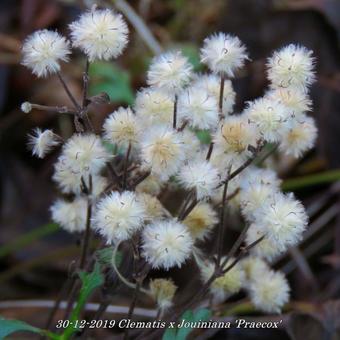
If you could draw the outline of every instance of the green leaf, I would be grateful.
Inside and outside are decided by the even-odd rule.
[[[21,249],[25,246],[29,245],[42,238],[48,235],[50,235],[56,232],[60,229],[58,224],[53,223],[49,223],[35,229],[29,232],[24,234],[16,239],[12,242],[8,243],[0,248],[0,258],[4,257],[14,252],[19,249]]]
[[[200,61],[199,48],[195,45],[190,43],[186,43],[181,45],[181,48],[183,55],[187,57],[189,61],[193,66],[195,71],[197,72],[202,70],[203,68],[203,66]]]
[[[5,339],[5,337],[11,334],[18,332],[28,332],[41,334],[44,332],[40,329],[32,326],[22,321],[16,320],[12,320],[8,319],[0,318],[0,340]]]
[[[211,310],[204,308],[202,308],[194,312],[191,310],[186,310],[181,319],[190,322],[206,321],[210,318],[212,314]],[[192,330],[191,328],[181,328],[177,329],[177,330],[168,328],[164,334],[162,340],[185,340]]]
[[[209,132],[210,131],[204,130],[198,130],[197,132],[196,130],[196,135],[202,144],[210,144],[211,140],[211,136]]]
[[[91,80],[89,90],[90,95],[95,95],[101,92],[106,92],[110,97],[111,101],[116,102],[132,105],[134,101],[134,97],[133,92],[131,87],[129,74],[121,69],[116,65],[111,63],[105,62],[97,62],[90,65],[90,74]]]
[[[61,339],[65,340],[70,338],[72,334],[73,334],[78,330],[72,326],[75,322],[75,321],[80,319],[80,314],[89,298],[96,288],[100,287],[104,283],[104,279],[99,263],[96,263],[93,272],[89,273],[85,272],[80,272],[79,274],[80,280],[81,278],[82,285],[75,308],[74,308],[70,317],[70,323],[69,327],[67,327],[62,335]]]
[[[330,170],[332,171],[328,171],[311,175],[303,176],[295,178],[285,180],[282,186],[283,191],[291,191],[308,187],[335,182],[340,180],[340,170]]]
[[[168,328],[164,333],[162,339],[163,340],[176,340],[177,330],[174,328]]]
[[[102,267],[105,266],[111,266],[112,261],[113,251],[114,247],[110,246],[97,250],[96,253],[96,257],[98,262]],[[122,259],[122,253],[118,251],[116,255],[116,264],[118,267],[121,263]]]

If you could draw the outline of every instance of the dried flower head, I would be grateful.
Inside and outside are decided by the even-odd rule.
[[[280,140],[282,135],[287,131],[288,127],[286,123],[289,119],[289,110],[283,105],[276,100],[274,100],[264,97],[249,103],[246,113],[248,116],[249,121],[257,127],[260,133],[266,141],[271,142],[276,142]]]
[[[314,59],[312,56],[312,51],[306,49],[305,47],[291,44],[275,52],[272,57],[268,59],[267,68],[268,66],[268,78],[271,82],[273,88],[281,87],[285,88],[292,87],[292,88],[296,87],[305,90],[315,81],[314,66]]]
[[[148,263],[154,268],[162,268],[166,270],[175,266],[181,267],[182,264],[190,257],[193,245],[193,241],[186,227],[182,224],[174,220],[168,220],[164,221],[156,221],[149,225],[143,230],[142,239],[142,243],[143,255]]]
[[[111,157],[104,147],[99,137],[93,134],[74,134],[67,142],[64,146],[59,161],[63,167],[68,168],[72,173],[77,174],[85,179],[89,179],[89,175],[95,175],[99,173]]]
[[[177,134],[169,128],[165,126],[154,126],[152,130],[146,131],[142,138],[140,145],[141,149],[141,158],[144,163],[151,168],[152,173],[165,180],[176,173],[184,160],[185,156],[185,150],[183,146],[183,142],[179,134]]]
[[[144,125],[165,124],[172,125],[174,105],[173,99],[165,92],[155,88],[145,88],[138,92],[136,97],[135,108],[136,114],[142,121]]]
[[[146,217],[146,213],[145,208],[134,193],[129,191],[125,191],[121,193],[117,192],[113,192],[99,201],[93,220],[95,228],[107,241],[107,243],[115,243],[129,239],[135,231],[141,228]]]
[[[209,95],[215,97],[217,102],[219,101],[220,91],[220,80],[218,76],[214,74],[206,74],[202,75],[198,75],[195,79],[192,85],[193,88],[202,88]],[[232,113],[235,102],[236,94],[233,88],[231,80],[224,80],[223,100],[222,109],[223,113],[225,116]]]
[[[194,128],[201,129],[216,129],[218,122],[218,105],[217,101],[215,97],[208,94],[204,89],[197,87],[190,87],[181,94],[179,98],[178,107],[178,115],[182,121],[188,121],[190,125]]]
[[[31,103],[26,101],[27,102],[24,102],[22,103],[20,108],[22,112],[27,113],[31,112],[32,110],[32,105]]]
[[[187,189],[194,189],[198,200],[211,196],[218,185],[220,181],[220,176],[218,170],[211,165],[208,161],[198,159],[198,160],[188,162],[187,164],[182,167],[178,175],[178,178],[181,184]]]
[[[256,213],[255,223],[256,223],[262,226],[266,235],[271,241],[275,243],[277,248],[285,250],[287,246],[295,245],[301,240],[303,231],[306,229],[308,218],[303,206],[299,201],[295,199],[293,194],[289,194],[285,195],[281,193],[276,193],[271,199],[266,201]]]
[[[134,146],[137,142],[139,127],[136,117],[130,108],[126,108],[120,107],[107,118],[106,119],[103,126],[104,132],[104,138],[110,142],[117,145],[126,147],[129,143]]]
[[[269,271],[267,274],[257,278],[250,284],[249,291],[250,297],[252,302],[257,309],[264,312],[269,313],[280,313],[282,308],[289,300],[289,293],[290,289],[287,281],[284,275],[280,272]]]
[[[204,40],[203,46],[201,50],[201,61],[207,65],[213,73],[224,74],[230,77],[233,77],[235,72],[244,65],[245,60],[248,59],[245,47],[237,37],[226,34],[219,32],[221,33],[214,34]]]
[[[189,82],[191,78],[192,71],[192,67],[187,58],[179,51],[172,52],[167,52],[153,58],[147,76],[147,81],[148,85],[153,86],[157,88],[165,91],[170,94],[176,94],[186,86]]]
[[[296,158],[300,157],[306,152],[313,148],[317,137],[317,128],[314,119],[305,115],[306,114],[302,114],[295,119],[290,120],[289,129],[285,135],[284,134],[283,139],[280,144],[279,149],[287,155],[291,155]]]
[[[54,202],[50,209],[52,216],[53,221],[59,224],[62,228],[71,233],[76,232],[81,232],[85,230],[86,226],[86,222],[87,200],[82,197],[77,197],[71,202],[66,201],[62,199],[58,199],[58,200]]]
[[[240,290],[244,284],[245,274],[241,265],[238,263],[229,270],[222,276],[214,280],[210,287],[210,292],[213,296],[216,302],[223,302],[227,297],[240,291]],[[215,264],[210,262],[206,265],[200,267],[202,279],[204,282],[208,281],[214,272]],[[233,259],[229,260],[225,267],[226,268],[230,265]],[[225,259],[223,257],[222,261]]]
[[[113,58],[116,58],[121,55],[128,42],[128,28],[122,16],[108,9],[102,10],[95,10],[82,14],[78,20],[70,24],[71,36],[73,46],[80,48],[87,56],[90,62],[97,60],[109,60]]]
[[[71,52],[69,46],[69,42],[57,32],[44,29],[37,31],[30,35],[24,42],[22,49],[23,57],[22,64],[32,70],[32,73],[39,77],[44,77],[49,74],[53,74],[60,71],[60,61],[68,62],[68,57]]]
[[[228,116],[220,126],[220,127],[215,134],[213,139],[215,144],[215,150],[216,154],[221,157],[226,157],[230,158],[238,156],[243,159],[249,157],[251,153],[248,148],[251,146],[255,147],[259,138],[256,128],[248,122],[248,117],[245,115],[239,115],[235,116]]]
[[[209,234],[212,230],[215,225],[217,224],[218,220],[217,212],[213,208],[211,204],[204,202],[199,202],[186,218],[184,219],[183,223],[187,226],[190,233],[194,240],[204,240]]]
[[[157,302],[158,307],[161,311],[165,311],[171,307],[173,303],[173,299],[177,289],[177,287],[171,279],[154,279],[150,281],[150,290],[153,297]]]

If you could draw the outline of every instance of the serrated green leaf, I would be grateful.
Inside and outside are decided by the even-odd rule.
[[[95,95],[101,92],[106,92],[110,97],[111,101],[116,102],[132,105],[134,101],[134,97],[130,82],[130,77],[128,73],[120,68],[116,65],[111,63],[105,62],[97,62],[90,65],[90,74],[91,80],[89,90],[90,95]]]
[[[96,263],[93,272],[89,273],[85,272],[80,272],[79,274],[80,280],[81,278],[82,286],[78,298],[77,303],[71,314],[69,327],[67,327],[62,335],[61,339],[64,340],[68,339],[78,330],[73,326],[75,321],[80,319],[80,314],[89,298],[96,288],[100,287],[104,282],[104,278],[99,263]]]

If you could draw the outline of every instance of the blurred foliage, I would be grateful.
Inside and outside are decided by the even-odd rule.
[[[181,319],[185,321],[186,322],[194,322],[205,321],[209,319],[212,315],[212,311],[208,309],[204,308],[202,308],[194,312],[191,310],[187,310],[183,315]],[[191,328],[187,328],[183,327],[178,329],[174,328],[168,328],[164,334],[162,338],[162,340],[185,340],[189,334],[190,334],[193,329]],[[178,322],[181,323],[181,321]]]
[[[134,101],[134,96],[130,81],[130,77],[129,73],[121,69],[120,67],[113,63],[105,62],[96,62],[91,64],[89,72],[91,79],[89,90],[90,95],[96,95],[102,92],[108,93],[111,101],[124,104],[132,105]]]

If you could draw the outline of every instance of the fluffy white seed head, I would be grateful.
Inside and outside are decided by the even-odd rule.
[[[62,61],[67,62],[70,53],[69,42],[57,32],[52,31],[46,30],[39,30],[28,36],[23,45],[22,50],[23,57],[22,64],[31,70],[33,74],[39,77],[45,77],[50,74],[53,74],[60,71],[60,62]]]
[[[196,161],[191,161],[184,165],[180,171],[178,176],[179,180],[185,188],[189,190],[194,189],[196,193],[198,200],[211,196],[221,180],[218,170],[212,166],[210,162],[203,160],[194,160]]]
[[[238,156],[242,159],[248,158],[251,154],[249,150],[249,146],[256,147],[259,136],[256,127],[248,122],[248,117],[245,115],[238,115],[236,116],[228,116],[220,126],[220,127],[216,132],[213,138],[215,144],[214,149],[215,154],[216,152],[216,157],[224,157],[232,159]]]
[[[153,175],[149,175],[146,179],[139,184],[138,184],[136,188],[136,192],[141,193],[146,193],[154,196],[158,196],[162,190],[163,184],[158,177]]]
[[[238,262],[235,266],[222,276],[218,278],[212,283],[210,287],[210,291],[216,303],[223,302],[227,297],[240,291],[240,290],[244,284],[245,278],[245,274],[241,265]],[[201,276],[203,281],[205,282],[209,280],[214,271],[215,263],[209,263],[203,266],[200,266]],[[225,268],[227,268],[233,260],[232,258],[227,264]],[[223,257],[222,261],[225,259]]]
[[[245,60],[248,59],[245,47],[237,37],[227,34],[221,33],[214,34],[208,37],[204,41],[203,46],[201,50],[201,61],[206,64],[212,72],[220,74],[224,74],[230,77],[233,77],[235,72],[244,65]]]
[[[122,53],[128,42],[128,28],[122,16],[108,9],[102,10],[95,10],[82,14],[78,20],[70,24],[71,36],[73,46],[80,48],[87,56],[90,62],[97,60],[109,60],[113,58],[117,58]]]
[[[172,95],[179,93],[189,82],[191,78],[192,71],[192,67],[187,58],[179,51],[172,52],[167,52],[153,58],[149,70],[147,74],[147,81],[148,85],[153,86],[159,89],[163,90]]]
[[[285,135],[283,136],[282,141],[279,147],[280,151],[284,152],[286,155],[290,155],[296,158],[301,157],[304,153],[308,151],[314,147],[317,136],[317,128],[314,119],[305,115],[304,113],[299,116],[291,120],[289,125],[289,129]]]
[[[195,207],[184,220],[183,223],[187,226],[189,231],[191,235],[194,240],[203,240],[208,237],[214,226],[218,223],[218,219],[217,212],[213,209],[212,205],[206,202],[199,202]]]
[[[91,175],[97,175],[111,158],[110,156],[102,144],[100,138],[93,134],[74,134],[67,142],[64,146],[62,153],[59,159],[62,164],[72,172],[81,176],[86,180]]]
[[[268,274],[271,269],[270,268],[268,264],[261,258],[251,255],[249,256],[248,256],[240,262],[245,273],[246,279],[246,287],[249,287],[252,282],[257,279],[263,277]]]
[[[306,112],[311,110],[312,102],[307,93],[301,89],[295,88],[279,88],[268,91],[266,95],[269,99],[276,100],[287,108],[291,117],[297,117],[304,114]]]
[[[60,225],[64,229],[69,232],[81,232],[85,230],[86,226],[86,222],[87,200],[82,197],[77,197],[71,202],[60,199],[54,202],[50,209],[52,216],[52,220]]]
[[[192,251],[193,241],[186,227],[182,224],[174,220],[168,220],[166,221],[156,221],[146,227],[143,231],[142,238],[142,243],[143,255],[148,263],[154,268],[162,268],[166,270],[176,266],[180,267],[190,256]]]
[[[281,272],[276,272],[270,271],[265,275],[263,275],[257,279],[252,282],[249,288],[249,294],[252,302],[257,309],[264,312],[269,313],[280,313],[283,307],[289,300],[289,293],[290,289],[287,281],[285,277]]]
[[[183,142],[180,135],[165,126],[154,126],[152,130],[145,132],[144,136],[142,137],[140,145],[141,149],[141,158],[145,165],[151,168],[152,173],[165,180],[176,173],[184,160],[185,156],[185,149],[183,146]]]
[[[39,158],[44,158],[55,146],[59,145],[61,141],[60,137],[55,134],[54,134],[52,130],[46,130],[42,131],[41,129],[37,128],[36,128],[30,136],[29,134],[29,139],[28,146],[32,152],[33,155],[38,157]]]
[[[273,88],[283,87],[284,88],[292,87],[292,88],[296,87],[305,91],[315,80],[314,67],[314,59],[312,56],[312,51],[306,49],[305,47],[291,44],[275,52],[272,57],[268,59],[267,68],[268,66],[268,77]]]
[[[26,101],[27,102],[24,102],[22,103],[20,108],[22,112],[27,113],[31,112],[32,110],[32,105],[31,103]]]
[[[217,102],[219,102],[220,90],[220,80],[218,76],[214,74],[207,74],[203,75],[198,75],[191,86],[195,88],[200,88],[204,89],[207,93],[215,98]],[[231,81],[226,79],[224,82],[223,100],[222,109],[223,113],[225,116],[232,113],[235,102],[236,94],[233,88]]]
[[[95,229],[106,239],[107,243],[115,243],[129,239],[133,234],[136,231],[141,228],[146,217],[146,213],[145,208],[133,192],[126,191],[121,193],[117,192],[113,192],[99,201],[93,220]]]
[[[308,217],[302,204],[294,198],[293,194],[289,194],[285,195],[281,193],[276,193],[271,199],[266,201],[256,213],[255,223],[260,224],[263,228],[268,238],[280,249],[285,249],[286,247],[296,245],[301,240],[303,231],[305,230],[308,222]]]
[[[254,166],[248,166],[242,173],[240,179],[240,186],[242,190],[247,190],[251,186],[259,184],[264,185],[271,186],[278,189],[282,181],[278,177],[276,172],[271,169],[267,168],[261,168]]]
[[[139,125],[137,121],[136,117],[130,108],[126,108],[120,107],[108,117],[105,121],[103,126],[104,132],[104,139],[105,139],[114,144],[125,147],[130,143],[133,147],[137,142],[139,129]]]
[[[218,103],[215,97],[210,95],[206,91],[205,89],[198,87],[190,87],[181,94],[179,98],[178,107],[178,115],[180,119],[188,121],[190,125],[194,128],[203,129],[216,129],[218,122]]]
[[[146,126],[150,126],[156,124],[163,124],[172,125],[173,117],[174,105],[174,101],[172,97],[168,94],[156,88],[145,88],[138,92],[136,97],[135,108],[136,114],[142,121]]]
[[[157,220],[167,215],[167,212],[160,201],[159,202],[158,198],[146,193],[137,193],[137,195],[139,202],[141,202],[145,209],[146,219],[147,220],[151,221],[157,219]]]
[[[288,128],[286,124],[289,118],[289,110],[283,105],[276,100],[274,100],[264,97],[249,103],[246,113],[251,124],[254,124],[258,129],[260,133],[266,141],[271,142],[276,142],[280,140],[281,135],[285,133]]]
[[[184,130],[180,132],[181,139],[182,139],[186,157],[184,157],[188,160],[191,160],[195,158],[201,151],[201,145],[200,141],[195,133],[188,129],[184,129]]]
[[[285,250],[282,248],[278,248],[275,242],[274,242],[266,236],[266,233],[262,225],[252,223],[247,232],[245,241],[247,245],[249,245],[258,240],[264,236],[264,237],[256,246],[251,249],[251,253],[270,262],[274,259],[281,253]]]
[[[162,311],[164,311],[170,308],[173,304],[173,299],[177,289],[177,287],[171,279],[154,279],[150,281],[150,290],[153,297],[156,301],[159,309]]]

